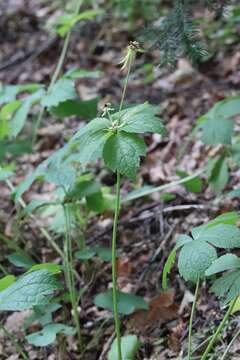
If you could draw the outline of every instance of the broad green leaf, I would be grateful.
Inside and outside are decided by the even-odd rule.
[[[101,190],[101,186],[99,182],[91,179],[88,180],[83,177],[80,177],[73,186],[68,193],[67,192],[66,198],[73,200],[79,200],[85,197],[87,197],[97,193]]]
[[[120,314],[128,315],[139,309],[148,309],[148,305],[141,297],[126,293],[119,291],[118,290],[117,295],[118,310]],[[94,300],[95,305],[99,307],[113,311],[113,304],[112,289],[111,289],[106,292],[97,295]]]
[[[90,248],[88,249],[86,249],[79,251],[76,252],[75,255],[76,258],[82,260],[87,260],[92,258],[96,255],[96,251]]]
[[[213,189],[216,193],[220,193],[224,189],[228,182],[229,177],[229,173],[227,160],[228,159],[223,156],[209,161],[208,168],[208,180]]]
[[[44,347],[49,345],[53,343],[56,339],[56,335],[60,333],[62,333],[68,336],[72,336],[76,333],[76,329],[72,327],[62,324],[48,324],[40,331],[31,334],[27,336],[26,337],[27,340],[29,344],[39,347]]]
[[[211,291],[215,293],[219,298],[223,298],[226,303],[227,303],[231,301],[240,295],[240,284],[239,280],[240,276],[240,270],[238,270],[227,274],[216,280],[213,284],[211,288]]]
[[[27,97],[23,100],[21,105],[17,110],[14,115],[11,119],[9,123],[10,135],[14,137],[16,137],[20,132],[24,126],[27,119],[28,114],[32,106],[36,103],[40,102],[41,98],[43,97],[45,93],[43,89],[40,89],[40,90]]]
[[[141,346],[141,344],[136,335],[127,335],[122,337],[121,338],[121,349],[123,360],[134,360],[137,353]],[[118,358],[117,339],[115,339],[108,354],[108,360],[115,360]]]
[[[101,191],[98,192],[93,194],[86,197],[86,204],[88,209],[95,212],[100,213],[102,213],[105,209],[105,203],[103,195]]]
[[[232,254],[225,254],[214,261],[210,267],[206,270],[205,274],[206,276],[210,276],[214,274],[228,270],[232,270],[238,268],[240,268],[240,260],[236,255]]]
[[[210,245],[204,241],[199,240],[193,241],[183,246],[181,250],[179,255],[178,266],[180,275],[187,281],[191,281],[195,283],[197,282],[198,278],[201,279],[205,277],[205,271],[209,268],[213,261],[217,259],[217,254],[214,248]]]
[[[206,241],[219,248],[229,249],[233,248],[237,248],[240,247],[240,231],[235,225],[227,224],[218,224],[218,225],[207,228],[204,229],[199,237],[199,240],[204,241]]]
[[[172,268],[176,257],[177,251],[179,249],[186,244],[187,244],[193,241],[193,239],[189,236],[181,234],[177,239],[176,244],[172,251],[170,253],[165,264],[163,269],[162,282],[162,286],[164,290],[167,289],[167,277],[170,272]]]
[[[9,178],[9,177],[13,175],[13,172],[9,170],[2,168],[0,168],[0,181],[4,181]]]
[[[92,132],[90,133],[85,135],[80,139],[78,141],[80,145],[79,148],[79,152],[78,161],[83,164],[94,162],[98,159],[102,157],[103,149],[108,137],[109,136],[107,132],[103,130],[98,130],[100,131]]]
[[[227,119],[221,116],[217,116],[216,118],[215,116],[210,118],[203,124],[203,126],[202,141],[207,145],[213,145],[222,144],[227,145],[231,144],[231,142],[233,134],[234,124],[233,120]]]
[[[14,283],[6,289],[0,292],[0,310],[5,311],[20,311],[30,309],[34,306],[39,305],[47,305],[49,297],[53,295],[54,291],[58,290],[60,287],[59,283],[56,281],[55,276],[46,270],[40,270],[38,271],[32,272],[22,276]]]
[[[110,168],[114,172],[118,171],[122,174],[134,180],[136,175],[136,170],[140,163],[140,157],[145,155],[146,151],[146,146],[143,140],[134,134],[130,134],[123,132],[115,133],[110,136],[106,142],[103,151],[103,155],[106,166]]]
[[[49,108],[57,106],[59,104],[68,100],[77,98],[77,94],[75,90],[74,83],[72,80],[62,78],[57,81],[47,92],[43,97],[42,100],[42,106]]]
[[[62,164],[64,165],[60,166],[55,166],[53,165],[48,168],[45,175],[45,180],[58,186],[63,187],[66,191],[73,186],[76,176],[76,172],[75,168],[69,165]]]
[[[98,15],[102,13],[100,10],[87,10],[77,15],[75,14],[68,14],[60,16],[59,16],[54,25],[54,27],[57,33],[62,37],[63,37],[80,21],[86,20],[90,20],[94,18]]]
[[[95,250],[97,254],[102,260],[107,262],[111,260],[112,256],[112,253],[110,248],[98,245],[97,245],[92,248]]]
[[[61,273],[62,269],[62,266],[54,263],[42,263],[40,264],[36,264],[31,267],[28,271],[28,273],[34,271],[42,270],[46,270],[50,272],[50,273],[57,274]]]
[[[202,225],[192,229],[192,231],[191,231],[194,238],[195,239],[201,238],[200,237],[203,232],[204,234],[205,229],[208,228],[221,224],[228,224],[235,225],[239,218],[239,214],[236,212],[227,212],[218,216],[214,219],[205,224]]]
[[[81,140],[84,139],[85,136],[98,131],[100,130],[104,130],[106,131],[111,127],[111,123],[109,119],[102,117],[98,118],[96,118],[92,120],[86,125],[80,128],[74,135],[71,142],[74,143],[76,142],[74,141],[79,141],[79,142],[81,146]]]
[[[77,99],[71,100],[67,100],[58,104],[58,106],[52,107],[50,108],[51,113],[57,117],[62,118],[66,117],[73,116],[73,115],[81,117],[85,119],[92,119],[97,116],[97,108],[98,98],[94,98],[94,99],[82,101]]]
[[[0,139],[4,139],[8,134],[9,136],[9,120],[11,117],[21,105],[21,101],[20,100],[16,100],[11,102],[10,102],[3,106],[0,111]]]
[[[6,275],[6,276],[0,279],[0,292],[4,290],[14,283],[16,281],[16,277],[13,275]]]
[[[215,104],[215,112],[216,116],[220,115],[226,118],[230,118],[234,117],[239,114],[240,114],[240,97],[238,96],[234,96],[236,97],[230,97],[223,100]]]
[[[120,125],[122,130],[129,133],[144,133],[149,132],[154,133],[165,134],[165,129],[160,120],[156,115],[159,110],[156,106],[151,105],[147,103],[139,105],[123,110],[112,115],[113,120],[120,120]]]
[[[11,264],[15,265],[17,267],[28,269],[35,264],[35,261],[32,259],[26,254],[18,252],[15,252],[15,253],[8,255],[7,258]]]
[[[198,176],[196,176],[196,177],[190,180],[183,184],[187,191],[194,193],[200,193],[202,189],[202,181],[200,177]],[[190,175],[188,173],[184,171],[179,171],[179,169],[176,173],[180,178],[184,178],[188,176]]]
[[[11,102],[15,100],[17,95],[22,92],[27,92],[32,93],[40,89],[43,86],[40,84],[36,84],[32,83],[32,84],[10,85],[8,85],[1,87],[0,85],[0,105]]]

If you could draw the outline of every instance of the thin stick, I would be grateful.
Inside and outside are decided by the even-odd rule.
[[[188,360],[191,360],[192,348],[192,333],[193,323],[193,319],[195,312],[198,295],[199,289],[199,287],[200,281],[198,277],[195,290],[194,300],[192,306],[190,318],[189,323],[189,327],[188,344]]]
[[[224,326],[230,315],[231,314],[236,302],[238,298],[237,296],[232,302],[227,311],[224,317],[220,323],[217,329],[209,343],[205,351],[201,357],[200,360],[206,360],[208,356],[209,353],[217,340],[218,337],[222,331]]]

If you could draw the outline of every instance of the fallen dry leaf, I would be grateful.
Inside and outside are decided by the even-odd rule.
[[[129,316],[127,326],[130,329],[145,335],[155,329],[160,327],[164,322],[177,318],[178,314],[178,310],[179,306],[174,303],[174,294],[171,290],[166,292],[162,293],[154,299],[150,301],[148,310],[140,310]]]

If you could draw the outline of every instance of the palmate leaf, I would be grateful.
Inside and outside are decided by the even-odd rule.
[[[211,288],[211,291],[215,293],[218,297],[223,299],[225,303],[228,303],[240,295],[240,280],[239,282],[240,274],[240,270],[236,270],[227,274],[216,280],[213,284]]]
[[[140,163],[140,157],[145,155],[146,151],[146,146],[143,140],[134,134],[130,134],[123,132],[112,134],[106,142],[103,151],[103,157],[106,165],[114,172],[118,170],[121,174],[126,176],[134,180],[136,174],[136,170]]]
[[[197,233],[193,228],[192,233],[192,234],[195,239],[208,242],[215,246],[219,248],[229,249],[234,248],[239,248],[240,246],[240,231],[235,225],[227,224],[218,224],[218,225],[210,227],[206,227],[201,230],[201,233],[197,227]]]
[[[228,270],[232,270],[238,268],[240,268],[240,260],[236,255],[232,254],[225,254],[214,261],[210,267],[206,270],[205,274],[206,276],[210,276],[214,274]]]
[[[49,297],[53,295],[54,291],[58,290],[60,286],[53,274],[46,270],[40,270],[38,271],[34,271],[22,276],[15,282],[7,288],[0,292],[0,310],[8,311],[20,311],[30,309],[34,306],[39,305],[47,305]]]
[[[113,114],[113,119],[116,120],[120,119],[120,125],[122,130],[129,133],[147,133],[145,132],[158,133],[164,135],[165,133],[165,129],[159,118],[155,116],[159,111],[159,107],[151,105],[147,103],[144,103]]]
[[[179,255],[178,266],[180,274],[186,281],[188,280],[195,283],[198,279],[202,279],[205,275],[205,271],[209,268],[213,261],[217,259],[217,254],[214,248],[210,245],[204,241],[199,240],[195,241],[193,241],[183,246],[181,250]]]

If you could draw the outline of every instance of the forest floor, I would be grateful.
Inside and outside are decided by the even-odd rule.
[[[157,298],[146,318],[139,312],[123,319],[123,331],[137,333],[144,344],[139,355],[139,359],[178,359],[181,355],[181,351],[186,348],[188,323],[194,290],[191,286],[187,287],[174,269],[168,279],[171,291],[161,295],[161,276],[164,263],[179,233],[188,233],[192,227],[199,225],[226,211],[240,210],[238,202],[219,197],[205,184],[202,192],[198,194],[189,193],[182,185],[169,190],[176,196],[171,200],[164,201],[158,193],[132,202],[122,207],[118,238],[120,256],[118,262],[119,285],[121,289],[143,296],[148,301]],[[219,49],[216,56],[194,69],[186,60],[180,60],[176,69],[162,70],[156,66],[151,79],[147,81],[143,65],[147,63],[158,65],[158,51],[138,57],[127,93],[127,103],[138,103],[148,101],[161,107],[161,116],[167,129],[167,136],[163,139],[158,135],[147,136],[148,152],[137,177],[138,184],[158,186],[177,179],[176,170],[183,170],[191,174],[204,167],[213,150],[203,145],[198,134],[191,141],[189,135],[198,117],[208,111],[215,102],[235,93],[239,89],[240,75],[240,44],[231,44]],[[63,41],[56,38],[50,39],[44,28],[45,21],[51,16],[51,10],[40,6],[37,1],[9,2],[7,10],[1,17],[0,81],[9,84],[36,82],[48,84],[55,68]],[[83,69],[103,71],[99,79],[79,79],[77,89],[82,99],[99,98],[99,109],[106,103],[117,103],[121,95],[123,75],[119,69],[118,63],[130,39],[126,28],[103,27],[92,22],[89,26],[73,32],[64,69],[76,66]],[[92,300],[97,293],[106,290],[106,284],[111,282],[110,263],[104,263],[91,281],[81,304],[81,321],[83,325],[83,332],[88,347],[83,359],[87,360],[104,359],[114,327],[107,311],[97,309]],[[84,121],[74,118],[59,120],[46,116],[38,134],[38,140],[31,153],[18,157],[16,161],[17,175],[14,179],[15,186],[43,160],[66,141]],[[38,230],[39,223],[30,219],[16,229],[15,206],[10,197],[10,190],[1,183],[0,202],[0,229],[5,236],[18,242],[29,253],[35,251],[42,261],[56,259],[56,255],[48,246]],[[208,287],[203,282],[197,308],[197,315],[194,321],[194,345],[196,357],[223,314],[215,297],[208,293]],[[112,213],[107,213],[87,220],[85,237],[88,244],[97,243],[109,246],[111,241]],[[7,328],[21,340],[23,336],[21,326],[26,316],[25,312],[1,315]],[[26,345],[30,359],[61,359],[61,350],[54,345],[40,350]],[[239,317],[233,317],[216,348],[216,355],[226,347],[239,324]],[[0,359],[20,359],[9,341],[0,333]],[[34,185],[24,198],[27,202],[52,190],[48,186]],[[67,341],[64,360],[77,359],[75,343],[71,339]],[[228,359],[240,359],[240,340],[235,340]],[[240,170],[231,174],[229,190],[239,183]],[[114,182],[114,177],[107,173],[102,182],[110,187]],[[4,264],[9,249],[1,243],[1,260]],[[123,182],[122,195],[126,194],[131,187],[129,180]],[[184,150],[184,145],[189,139],[188,147]],[[81,272],[80,264],[77,270]]]

